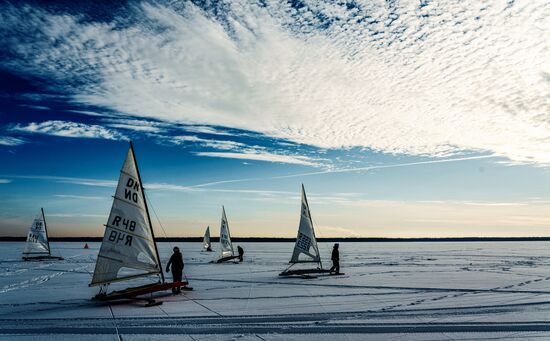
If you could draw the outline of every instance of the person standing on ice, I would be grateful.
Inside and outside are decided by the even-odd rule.
[[[170,265],[172,272],[173,282],[178,282],[182,281],[182,274],[184,266],[183,258],[181,253],[178,247],[174,247],[172,256],[171,256],[169,261],[166,266],[166,272],[170,272]],[[181,294],[181,287],[173,287],[172,290],[173,294]]]
[[[333,265],[330,269],[330,273],[338,274],[340,273],[339,256],[339,244],[337,243],[335,243],[333,248],[331,258]]]
[[[241,246],[239,246],[237,247],[238,253],[239,262],[243,262],[244,250]]]

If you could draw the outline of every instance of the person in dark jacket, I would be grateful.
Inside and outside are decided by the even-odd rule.
[[[340,273],[339,256],[339,244],[337,243],[335,243],[333,249],[331,257],[332,263],[333,261],[333,265],[330,269],[330,273],[338,274]]]
[[[173,282],[178,282],[182,280],[182,274],[184,266],[183,259],[182,255],[178,247],[174,247],[172,256],[171,256],[169,261],[166,266],[166,272],[170,272],[170,265],[172,272]],[[173,287],[172,290],[173,294],[181,294],[181,287]]]
[[[241,246],[237,246],[238,253],[239,257],[239,262],[243,262],[244,250]]]

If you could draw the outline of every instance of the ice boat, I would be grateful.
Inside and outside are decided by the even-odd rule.
[[[22,259],[26,261],[37,260],[63,260],[63,258],[58,256],[52,256],[48,237],[47,226],[43,208],[42,208],[35,218],[31,226],[27,235],[26,244],[23,253]]]
[[[211,252],[212,250],[211,246],[210,233],[209,226],[208,226],[205,232],[203,239],[202,246],[203,244],[202,251],[204,251]]]
[[[284,271],[279,274],[279,276],[293,277],[293,276],[304,277],[309,277],[316,274],[328,274],[331,272],[327,269],[323,269],[318,246],[315,235],[314,227],[304,187],[302,183],[301,194],[301,212],[297,238],[295,244],[292,256],[289,262],[290,265]],[[310,263],[315,265],[317,267],[300,269],[290,269],[295,265],[302,263]]]
[[[131,143],[121,171],[110,214],[105,229],[104,235],[97,259],[92,279],[90,286],[100,286],[100,292],[93,298],[102,301],[107,301],[123,299],[134,299],[138,296],[171,289],[175,287],[185,287],[189,284],[186,280],[170,283],[165,281],[160,259],[141,178],[132,143]],[[153,283],[128,288],[124,290],[107,292],[109,284],[116,282],[135,280],[139,278],[145,278],[156,279]],[[146,299],[150,305],[156,304],[153,299]]]
[[[235,254],[231,240],[229,226],[224,207],[222,205],[222,216],[220,230],[220,256],[216,263],[220,263],[228,261],[237,259],[239,256]]]

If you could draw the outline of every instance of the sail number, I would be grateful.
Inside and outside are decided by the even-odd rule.
[[[123,242],[124,242],[124,245],[131,246],[133,237],[123,232],[120,232],[112,229],[108,239],[112,242],[117,244]]]
[[[118,243],[124,242],[124,245],[131,246],[133,238],[132,236],[120,231],[112,230],[109,236],[109,241],[119,244]],[[137,223],[132,220],[123,218],[117,215],[114,218],[111,224],[113,226],[120,227],[124,227],[124,229],[131,231],[135,231]]]
[[[29,233],[27,238],[28,242],[37,243],[39,239],[39,236],[35,234],[31,233]]]
[[[129,178],[126,185],[125,192],[125,199],[132,201],[135,203],[138,203],[138,194],[140,187],[139,182],[138,182],[131,178]]]
[[[114,218],[111,225],[118,227],[121,227],[121,224],[126,230],[135,231],[136,226],[136,222],[132,220],[123,218],[117,215]]]
[[[300,232],[296,243],[296,247],[300,249],[305,251],[309,251],[311,243],[311,238]]]

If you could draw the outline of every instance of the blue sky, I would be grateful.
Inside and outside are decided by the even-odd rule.
[[[36,211],[44,206],[52,235],[101,236],[116,182],[130,139],[134,142],[143,180],[158,218],[152,217],[159,236],[200,236],[208,224],[216,232],[224,204],[234,236],[295,236],[298,220],[300,184],[304,182],[319,236],[433,237],[452,236],[547,236],[550,226],[550,102],[549,25],[550,5],[543,1],[480,4],[475,2],[440,4],[429,2],[276,2],[270,3],[243,1],[173,4],[160,1],[135,1],[119,5],[2,3],[0,11],[0,101],[0,235],[24,235]]]

